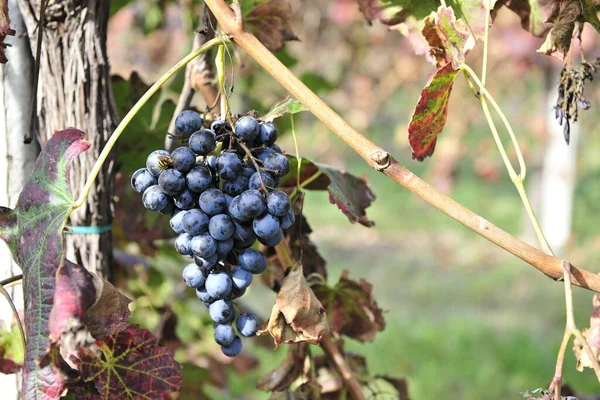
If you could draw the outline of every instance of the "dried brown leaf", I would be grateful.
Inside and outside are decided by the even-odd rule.
[[[257,389],[265,391],[282,391],[288,389],[290,386],[302,373],[304,365],[304,360],[307,354],[307,345],[303,343],[288,346],[288,350],[287,357],[274,369],[260,379],[257,385]]]
[[[597,357],[600,353],[600,294],[596,294],[593,298],[593,305],[594,309],[590,319],[590,328],[587,328],[582,331],[583,336],[585,337],[590,347]],[[576,339],[574,342],[573,350],[577,359],[577,370],[582,372],[584,368],[592,368],[592,363],[587,353],[584,349],[580,341]]]
[[[280,51],[284,46],[286,41],[290,41],[298,39],[291,28],[291,20],[293,15],[291,7],[287,0],[270,0],[261,3],[248,14],[244,20],[247,29],[251,32],[271,51]]]

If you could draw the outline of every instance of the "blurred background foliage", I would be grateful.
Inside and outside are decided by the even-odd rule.
[[[371,343],[361,344],[346,340],[347,349],[365,354],[370,373],[406,377],[412,399],[498,399],[521,398],[520,392],[547,386],[554,372],[555,358],[565,325],[563,287],[461,226],[373,170],[308,112],[294,117],[301,156],[339,167],[367,178],[378,199],[366,213],[377,225],[373,228],[349,224],[345,216],[330,204],[326,192],[308,192],[303,209],[314,231],[312,238],[328,262],[330,283],[336,282],[343,270],[372,283],[379,305],[386,311],[387,329]],[[276,54],[300,78],[357,129],[391,153],[415,173],[498,226],[536,246],[518,196],[507,175],[477,101],[462,80],[456,82],[450,103],[448,122],[438,141],[436,155],[422,163],[410,159],[406,127],[423,86],[434,69],[422,57],[416,56],[402,35],[377,23],[367,25],[354,0],[295,0],[293,27],[298,39]],[[256,380],[285,357],[285,349],[273,350],[271,340],[262,338],[247,341],[249,349],[233,361],[224,358],[210,337],[212,329],[201,304],[181,282],[180,273],[184,261],[163,241],[150,240],[161,236],[163,221],[157,221],[121,194],[116,212],[126,214],[116,235],[120,285],[133,299],[133,318],[174,349],[186,375],[183,398],[199,398],[199,390],[212,398],[263,399],[269,396],[255,389]],[[561,63],[534,52],[542,42],[521,29],[518,16],[503,9],[491,28],[488,85],[515,128],[529,169],[530,196],[535,199],[547,136],[548,91],[554,96],[555,72]],[[190,50],[201,4],[197,1],[113,0],[107,47],[115,79],[115,95],[122,111],[127,110],[129,78],[134,70],[140,82],[149,84]],[[572,236],[562,256],[594,272],[600,245],[600,232],[597,221],[600,204],[600,138],[598,134],[600,91],[593,83],[585,90],[593,110],[581,114]],[[124,173],[142,162],[138,158],[161,144],[185,77],[180,73],[126,132],[120,155]],[[252,109],[264,113],[287,93],[243,52],[229,54],[228,83],[233,90],[230,101],[235,114]],[[563,379],[579,392],[599,392],[592,370],[576,372],[574,356],[569,351]],[[255,283],[244,298],[245,306],[267,319],[275,294]],[[576,319],[580,328],[589,324],[592,293],[577,289],[575,293]],[[279,120],[279,129],[287,133],[279,145],[290,153],[294,150],[288,117]],[[598,55],[598,40],[590,32],[583,38],[591,59]],[[466,59],[477,70],[481,64],[481,44]],[[391,398],[380,385],[374,389],[372,398]],[[193,106],[202,111],[206,106],[197,95]],[[145,221],[146,226],[131,224],[132,218]]]

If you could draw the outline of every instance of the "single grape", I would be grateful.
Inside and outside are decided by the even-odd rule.
[[[158,185],[154,185],[147,188],[144,192],[142,196],[142,202],[146,208],[152,211],[159,211],[165,209],[168,205],[168,199],[167,195],[163,193]]]
[[[182,234],[186,232],[185,231],[183,227],[183,218],[187,212],[188,211],[182,210],[180,211],[176,211],[174,215],[171,217],[170,221],[170,225],[173,231],[178,234]]]
[[[209,217],[205,213],[198,209],[192,209],[187,211],[182,220],[182,226],[185,232],[193,236],[199,235],[207,231],[209,223]]]
[[[131,185],[134,190],[139,193],[143,193],[147,189],[152,186],[158,184],[157,178],[150,173],[146,168],[141,168],[135,171],[131,178]]]
[[[223,120],[217,120],[213,121],[210,128],[217,135],[219,135],[227,133],[232,131],[231,126],[227,121]]]
[[[254,172],[250,178],[248,184],[248,188],[257,190],[261,188],[261,182],[259,176],[262,177],[262,180],[266,188],[275,188],[275,181],[273,177],[269,172],[265,171],[261,171],[260,173]]]
[[[293,211],[294,210],[289,210],[284,216],[280,217],[280,222],[281,228],[286,229],[290,228],[294,223],[295,221],[295,215]]]
[[[215,299],[210,296],[207,292],[205,287],[201,286],[196,289],[196,294],[199,299],[205,304],[209,304],[215,301]]]
[[[247,178],[249,179],[256,171],[253,165],[247,165],[247,166],[243,168],[242,175]]]
[[[283,238],[283,232],[280,228],[277,233],[273,236],[269,238],[264,238],[258,237],[259,242],[268,247],[274,247],[278,245],[281,241]]]
[[[198,193],[202,193],[206,190],[210,188],[212,183],[212,177],[210,172],[208,168],[204,166],[197,166],[192,169],[186,176],[186,183],[187,187],[191,192]]]
[[[202,258],[207,258],[215,254],[217,250],[217,244],[215,239],[208,233],[203,233],[192,238],[190,246],[193,253],[195,255]]]
[[[183,279],[187,286],[194,288],[198,288],[204,285],[206,279],[201,270],[195,263],[189,263],[184,269],[182,273]]]
[[[210,153],[216,149],[216,141],[214,133],[210,130],[205,129],[201,129],[193,133],[189,139],[189,147],[195,154],[202,155],[206,155]]]
[[[228,208],[232,201],[234,197],[235,196],[232,196],[228,194],[224,194],[226,201],[226,209]]]
[[[250,239],[255,240],[256,238],[255,234],[253,230],[252,223],[241,223],[234,221],[235,229],[233,236],[235,240],[245,241]]]
[[[191,256],[192,254],[191,248],[191,244],[192,236],[186,233],[179,235],[175,241],[174,246],[177,251],[182,255]]]
[[[252,236],[254,237],[244,240],[238,240],[234,239],[234,247],[238,249],[245,249],[253,246],[256,240],[256,236]],[[228,254],[231,255],[232,253]],[[234,263],[235,265],[235,262],[231,262]]]
[[[234,239],[231,237],[225,240],[218,240],[217,243],[217,254],[222,258],[223,258],[233,249],[234,245]]]
[[[240,289],[234,286],[233,285],[230,295],[226,298],[229,300],[234,300],[241,297],[245,294],[246,290],[247,289]]]
[[[263,213],[266,208],[263,196],[262,196],[258,190],[248,190],[239,195],[239,205],[238,205],[240,213],[247,218],[253,218],[257,217]]]
[[[220,271],[213,271],[207,276],[205,286],[209,295],[217,299],[222,299],[227,297],[231,291],[232,287],[232,281],[230,276],[226,272]]]
[[[235,315],[235,309],[231,301],[222,299],[218,299],[211,303],[209,307],[209,314],[212,320],[217,323],[222,324],[228,323],[234,319]]]
[[[149,172],[154,176],[158,177],[163,170],[159,166],[161,163],[161,157],[170,158],[170,153],[164,150],[156,150],[149,154],[146,160],[146,167]]]
[[[221,346],[227,346],[231,345],[234,341],[235,337],[236,337],[234,329],[231,324],[217,324],[214,329],[214,338],[215,342]]]
[[[252,313],[246,312],[248,313],[243,313],[238,316],[236,320],[236,327],[238,331],[242,336],[246,337],[250,337],[255,335],[259,327],[259,322],[257,316]]]
[[[218,260],[218,254],[216,253],[206,258],[195,256],[194,257],[194,261],[196,265],[204,271],[208,271],[214,267],[217,264]]]
[[[222,188],[223,192],[232,196],[236,196],[239,195],[248,188],[248,178],[242,175],[238,175],[233,181],[225,180]]]
[[[191,110],[185,110],[179,114],[176,118],[175,122],[176,134],[183,135],[189,137],[192,133],[202,128],[203,121],[199,113]]]
[[[167,205],[164,209],[160,210],[159,211],[160,214],[165,215],[173,215],[178,209],[179,208],[175,207],[173,199],[171,197],[167,196]]]
[[[290,207],[290,202],[287,194],[280,190],[275,190],[268,194],[266,199],[267,209],[269,213],[275,216],[281,217],[285,215],[289,211]]]
[[[260,274],[265,270],[267,263],[266,257],[263,254],[256,250],[248,248],[241,251],[238,256],[238,265],[249,272],[253,274]]]
[[[164,193],[170,196],[175,196],[180,194],[184,191],[185,187],[185,178],[183,174],[179,171],[174,169],[168,169],[160,174],[158,180],[158,184]]]
[[[262,215],[258,217],[253,220],[253,227],[254,231],[258,237],[265,238],[270,238],[274,236],[279,231],[280,227],[279,219],[271,214],[267,212]]]
[[[173,200],[176,207],[183,210],[188,210],[194,208],[197,197],[192,194],[187,188],[182,193],[178,195],[173,197]]]
[[[188,147],[180,147],[172,151],[171,156],[173,163],[173,168],[181,172],[187,172],[191,170],[195,166],[196,162],[196,156],[192,150]]]
[[[227,346],[222,346],[221,349],[224,355],[228,356],[229,357],[234,357],[238,355],[241,351],[243,346],[242,347],[242,342],[240,338],[236,336],[234,340],[231,345]]]
[[[232,237],[235,230],[235,226],[233,222],[228,215],[224,214],[217,214],[210,219],[209,226],[209,232],[211,236],[217,240],[226,240]]]
[[[241,267],[237,267],[233,269],[231,274],[231,278],[233,285],[239,289],[245,289],[251,284],[252,280],[252,274]]]
[[[274,151],[274,152],[279,154],[283,154],[283,153],[281,149],[277,144],[274,144],[269,147]]]
[[[240,196],[235,196],[231,202],[228,207],[228,213],[234,220],[244,222],[250,220],[250,218],[241,213],[239,204]]]
[[[274,153],[265,158],[263,165],[265,169],[269,170],[279,177],[282,177],[289,172],[289,162],[286,156],[276,153]]]
[[[264,149],[257,154],[257,158],[264,163],[264,162],[269,155],[277,153],[272,148],[268,147]]]
[[[275,143],[276,139],[277,139],[278,133],[277,129],[274,124],[270,123],[263,122],[259,124],[259,137],[261,142],[266,145],[270,146]]]
[[[259,132],[259,126],[258,121],[254,118],[250,116],[243,116],[236,121],[235,126],[235,133],[236,137],[241,138],[244,142],[249,142],[253,140],[258,136]]]
[[[217,159],[217,170],[221,178],[228,180],[234,180],[242,171],[242,162],[239,156],[233,152],[227,151],[220,154]]]
[[[212,188],[203,192],[200,196],[199,201],[199,205],[202,210],[207,214],[211,216],[224,212],[226,208],[226,199],[224,195],[219,189]]]

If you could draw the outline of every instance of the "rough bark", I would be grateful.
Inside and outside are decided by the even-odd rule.
[[[85,131],[93,146],[75,161],[71,176],[76,198],[94,163],[116,125],[116,111],[112,95],[106,47],[106,35],[109,7],[109,0],[49,0],[43,19],[44,23],[36,107],[38,122],[36,135],[43,144],[55,131],[74,126]],[[84,205],[70,216],[70,226],[103,226],[112,224],[112,205],[115,161],[112,156],[105,164]],[[112,237],[110,232],[100,234],[67,234],[67,257],[74,262],[80,263],[91,271],[108,276],[112,255]],[[34,54],[37,44],[37,21],[42,0],[19,0],[19,5],[23,14]]]
[[[17,0],[8,0],[11,27],[16,31],[15,36],[7,37],[6,42],[11,45],[6,48],[6,54],[9,61],[0,67],[0,136],[0,205],[12,207],[16,205],[20,193],[33,168],[39,149],[37,142],[26,146],[23,142],[23,136],[28,127],[32,81],[31,77],[33,62],[27,38],[25,26],[17,4]],[[20,267],[13,261],[12,256],[3,241],[0,245],[0,280],[22,273]],[[2,398],[9,399],[19,399],[20,374],[8,375],[0,374],[0,386],[2,390]],[[13,312],[3,297],[0,301],[0,320],[8,327],[14,319]],[[18,309],[23,309],[22,286],[18,285],[8,289],[10,295]]]

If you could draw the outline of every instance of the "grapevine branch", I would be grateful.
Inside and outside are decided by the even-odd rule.
[[[428,203],[473,231],[526,262],[554,280],[563,280],[563,261],[540,250],[524,242],[492,224],[482,217],[435,189],[392,158],[390,154],[355,130],[305,85],[266,48],[254,35],[246,31],[229,6],[222,0],[205,0],[217,19],[223,31],[238,45],[243,49],[311,112],[344,141],[372,167],[378,170]],[[600,293],[600,276],[587,270],[571,267],[572,284]]]

